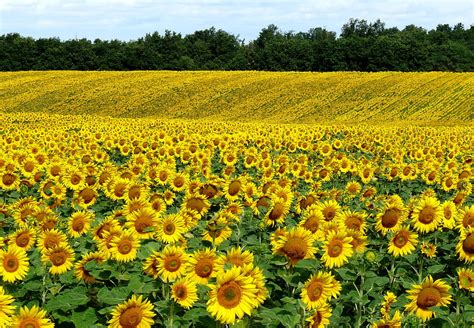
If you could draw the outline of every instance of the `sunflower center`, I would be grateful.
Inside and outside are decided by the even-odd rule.
[[[59,251],[59,252],[52,253],[50,257],[51,261],[52,262],[54,266],[59,266],[63,265],[66,261],[67,257],[67,253],[63,251]]]
[[[171,256],[167,257],[166,257],[164,261],[164,266],[166,270],[170,272],[174,272],[178,270],[180,268],[181,264],[181,260],[178,256],[174,255]]]
[[[129,199],[136,199],[140,198],[141,194],[141,190],[140,186],[134,186],[130,188],[128,192]]]
[[[342,241],[337,239],[332,239],[334,240],[331,240],[327,247],[328,251],[328,255],[331,257],[338,257],[343,251],[343,243]]]
[[[143,315],[141,308],[139,307],[134,306],[125,310],[120,316],[119,322],[122,327],[127,328],[134,328],[136,327],[141,323]]]
[[[243,258],[239,256],[233,256],[228,258],[228,262],[234,265],[239,267],[243,266],[244,262]]]
[[[424,207],[419,214],[419,220],[421,223],[428,224],[432,222],[435,218],[436,214],[435,209],[431,207]]]
[[[397,223],[399,219],[400,211],[394,208],[390,208],[385,211],[385,212],[382,217],[382,226],[385,228],[393,228]]]
[[[164,231],[167,235],[171,235],[175,232],[176,228],[174,224],[175,223],[169,222],[171,223],[167,223],[164,227]]]
[[[330,207],[325,207],[322,212],[324,217],[326,221],[328,221],[332,220],[335,216],[336,212],[334,208]]]
[[[26,318],[22,320],[21,319],[20,325],[17,327],[22,328],[40,328],[41,326],[41,325],[36,318]]]
[[[317,281],[312,283],[308,286],[307,291],[308,296],[311,301],[315,301],[321,298],[323,291],[323,284],[319,281]]]
[[[181,177],[176,177],[178,178],[174,179],[173,184],[174,182],[175,187],[179,188],[183,186],[184,184],[184,179]]]
[[[81,178],[77,175],[73,175],[71,178],[71,182],[73,185],[77,185],[81,180]]]
[[[11,273],[12,272],[16,272],[19,267],[19,262],[17,258],[13,256],[8,255],[4,258],[3,262],[3,266],[6,271]]]
[[[13,184],[15,182],[16,178],[13,174],[8,173],[4,175],[3,174],[2,180],[3,184],[7,186],[9,186]]]
[[[471,255],[474,254],[474,233],[470,233],[465,239],[463,242],[462,247],[464,251],[465,252]]]
[[[308,246],[305,240],[301,238],[297,237],[290,237],[286,242],[282,250],[288,258],[289,257],[294,263],[294,261],[298,261],[305,258],[308,248]]]
[[[320,222],[316,216],[310,216],[303,225],[304,228],[314,233],[315,232],[319,229]]]
[[[83,200],[85,204],[87,204],[91,202],[94,199],[95,195],[94,191],[92,189],[88,188],[82,190],[79,195]]]
[[[34,168],[34,163],[32,162],[29,162],[25,163],[24,167],[26,172],[32,172]]]
[[[85,225],[85,221],[84,223],[83,219],[79,219],[75,220],[72,227],[74,231],[79,232],[83,230]]]
[[[312,327],[316,328],[319,327],[319,326],[322,321],[322,316],[320,312],[318,310],[315,315],[312,317],[313,321],[313,323]]]
[[[187,203],[187,207],[188,209],[197,211],[200,214],[205,207],[205,205],[204,201],[198,198],[190,198]]]
[[[236,282],[232,281],[226,283],[220,287],[217,294],[217,298],[220,305],[228,309],[236,307],[240,302],[242,296],[242,292],[240,286]]]
[[[474,226],[474,214],[473,212],[469,212],[465,214],[462,221],[464,227]]]
[[[183,299],[187,296],[187,292],[186,288],[182,286],[178,286],[175,290],[175,294],[177,298],[182,299]]]
[[[143,233],[145,229],[152,226],[153,225],[152,222],[151,218],[147,216],[142,216],[138,218],[137,219],[134,225],[137,232],[142,233]]]
[[[421,290],[417,298],[417,304],[419,308],[425,309],[437,305],[441,299],[441,295],[438,289],[433,287],[426,287]]]
[[[451,210],[447,205],[444,209],[444,217],[449,220],[450,219],[452,218],[452,212]]]
[[[118,251],[122,254],[126,255],[126,254],[130,253],[133,247],[132,242],[129,240],[122,240],[118,246]]]
[[[201,261],[200,259],[196,265],[195,270],[196,275],[197,275],[202,278],[206,278],[210,276],[212,272],[213,268],[213,261],[210,259],[202,259]]]
[[[269,219],[273,221],[277,220],[279,218],[283,215],[284,211],[284,207],[283,204],[279,203],[277,203],[272,210],[269,215]]]
[[[401,248],[407,244],[409,240],[408,237],[408,233],[405,231],[400,231],[394,238],[393,243],[399,248]]]
[[[345,221],[346,227],[350,229],[359,230],[360,230],[362,224],[362,220],[359,217],[355,216],[349,216]]]
[[[16,237],[15,241],[17,245],[18,246],[23,248],[27,246],[28,245],[30,241],[30,237],[28,233],[26,232],[22,232]]]

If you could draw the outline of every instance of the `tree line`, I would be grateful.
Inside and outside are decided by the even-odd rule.
[[[256,70],[279,71],[455,71],[462,72],[474,70],[474,25],[466,28],[460,23],[452,27],[447,24],[441,24],[430,30],[410,24],[401,30],[395,27],[388,28],[379,20],[369,23],[365,20],[351,19],[342,27],[339,37],[336,32],[319,27],[313,28],[306,32],[281,31],[276,25],[270,25],[262,29],[256,39],[247,43],[237,36],[213,27],[183,36],[179,33],[167,31],[163,34],[156,32],[148,34],[144,37],[132,41],[75,39],[62,41],[58,38],[38,38],[24,37],[17,33],[11,33],[0,36],[0,71],[37,70]]]

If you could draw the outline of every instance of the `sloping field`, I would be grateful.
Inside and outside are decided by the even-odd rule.
[[[347,72],[324,73],[228,72],[172,72],[166,71],[106,72],[50,71],[46,72],[30,72],[0,73],[0,112],[6,113],[19,112],[42,112],[64,114],[95,114],[119,117],[149,117],[191,119],[254,121],[287,123],[358,122],[364,121],[379,122],[408,121],[413,122],[469,122],[474,118],[473,109],[474,73],[403,73],[393,72],[371,73]]]

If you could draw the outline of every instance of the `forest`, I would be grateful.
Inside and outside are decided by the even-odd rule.
[[[243,70],[286,71],[435,71],[470,72],[474,71],[474,25],[466,28],[460,23],[453,26],[442,24],[430,30],[411,24],[402,29],[386,26],[383,21],[368,22],[362,19],[350,19],[341,29],[339,34],[321,27],[313,28],[306,32],[283,31],[275,25],[270,25],[262,29],[255,40],[247,41],[234,34],[213,27],[184,36],[179,33],[167,30],[163,33],[153,32],[135,40],[125,41],[120,40],[80,39],[62,40],[56,37],[42,38],[37,39],[15,33],[0,35],[0,71],[48,70]]]

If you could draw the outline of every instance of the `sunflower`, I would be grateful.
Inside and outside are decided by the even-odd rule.
[[[253,264],[248,264],[243,267],[243,272],[244,274],[253,278],[253,283],[255,284],[257,291],[255,294],[255,299],[260,305],[264,303],[268,296],[268,291],[266,287],[265,286],[265,276],[263,275],[263,271],[259,268],[258,267],[254,267]]]
[[[367,236],[360,232],[355,230],[349,230],[351,229],[347,230],[346,231],[347,236],[352,238],[351,244],[353,248],[356,253],[364,253],[367,247],[368,242],[367,241]]]
[[[432,307],[437,306],[446,306],[450,304],[452,297],[449,293],[450,286],[440,279],[433,282],[433,277],[429,276],[420,284],[415,284],[408,292],[407,298],[411,301],[405,306],[406,311],[414,314],[423,321],[426,321],[435,316],[435,312],[431,310]]]
[[[316,250],[314,244],[316,240],[313,234],[309,231],[301,227],[295,227],[288,231],[284,234],[279,233],[277,238],[275,238],[275,243],[273,249],[273,253],[283,255],[290,261],[290,265],[293,266],[301,260],[314,258]]]
[[[184,219],[181,215],[177,214],[172,214],[161,218],[158,220],[157,229],[157,238],[161,241],[168,244],[172,244],[178,242],[186,231]]]
[[[346,184],[346,190],[350,197],[354,197],[358,194],[359,194],[361,190],[361,186],[358,182],[354,181],[351,181]]]
[[[216,219],[213,219],[209,221],[207,225],[207,229],[203,233],[202,240],[210,241],[214,246],[218,246],[224,241],[228,239],[232,234],[232,230],[229,226],[224,216],[220,216]]]
[[[381,305],[381,310],[380,308],[381,313],[384,318],[388,318],[390,314],[390,310],[393,304],[393,303],[397,301],[397,298],[395,294],[390,291],[389,291],[384,295],[384,299]]]
[[[137,255],[138,248],[141,246],[139,240],[132,231],[122,231],[119,236],[114,236],[111,241],[110,246],[110,250],[112,257],[116,260],[120,262],[129,262],[135,259]]]
[[[125,227],[134,232],[139,239],[145,239],[152,238],[154,234],[159,221],[155,211],[150,207],[143,207],[126,216],[127,220]]]
[[[142,296],[131,295],[133,296],[125,302],[116,306],[112,313],[111,312],[112,318],[108,321],[109,325],[108,328],[150,328],[154,323],[153,317],[156,315],[153,312],[153,305],[146,299],[142,300]]]
[[[13,297],[5,293],[4,289],[0,285],[0,327],[7,327],[7,323],[8,325],[11,321],[11,318],[13,315],[15,311],[15,306],[11,305],[14,301]]]
[[[342,266],[345,262],[348,262],[349,258],[352,256],[354,251],[352,245],[351,246],[352,237],[347,236],[345,232],[341,231],[339,232],[335,232],[331,231],[328,235],[327,239],[323,246],[324,252],[321,258],[325,266],[330,268]]]
[[[227,252],[226,255],[222,255],[218,257],[215,263],[215,269],[217,273],[224,271],[225,265],[243,267],[249,264],[253,264],[254,256],[251,252],[247,250],[243,250],[239,247],[234,247]]]
[[[312,315],[306,319],[308,323],[306,327],[309,328],[322,328],[326,327],[330,324],[330,320],[329,320],[332,314],[332,310],[331,309],[327,304],[323,304],[322,306],[318,307]]]
[[[327,201],[322,203],[317,206],[320,210],[323,216],[325,221],[331,221],[336,218],[336,217],[339,213],[340,209],[340,205],[334,200],[329,200]]]
[[[120,223],[113,217],[109,216],[93,229],[93,239],[98,242],[104,239],[104,234],[109,231],[115,229],[120,229]]]
[[[35,244],[36,234],[34,229],[29,228],[25,227],[26,228],[21,228],[13,233],[9,236],[9,245],[18,247],[22,248],[26,251],[30,250],[34,245]]]
[[[85,282],[90,284],[95,282],[96,280],[85,267],[87,263],[94,261],[99,264],[104,262],[107,256],[99,252],[89,252],[83,255],[82,259],[75,264],[75,275],[78,281],[82,281],[81,280]]]
[[[340,213],[339,214],[337,218],[345,229],[359,231],[357,232],[365,233],[367,227],[366,226],[366,219],[367,215],[363,212],[356,212],[349,210],[347,210]]]
[[[34,304],[31,308],[23,307],[20,308],[20,312],[17,316],[13,317],[12,323],[11,327],[18,328],[30,327],[39,328],[54,328],[54,325],[49,318],[46,317],[47,315],[46,311],[42,310],[35,305]]]
[[[435,244],[430,243],[426,241],[423,241],[421,245],[421,253],[427,257],[432,258],[436,255],[437,247]]]
[[[19,188],[20,182],[21,181],[19,176],[14,172],[10,172],[6,171],[4,172],[0,171],[0,188],[6,190],[14,190]]]
[[[193,210],[197,212],[200,216],[204,216],[207,212],[210,207],[210,204],[206,197],[200,194],[194,193],[196,194],[188,194],[185,198],[182,204],[183,211],[184,210]]]
[[[463,289],[465,289],[471,292],[474,292],[474,272],[472,269],[468,268],[459,268],[457,271],[458,275],[458,279],[459,287]]]
[[[172,298],[179,304],[184,308],[187,309],[191,308],[198,299],[196,282],[191,279],[183,278],[174,283],[171,288],[172,290]]]
[[[417,231],[421,233],[425,233],[430,232],[436,230],[438,226],[441,222],[444,216],[443,209],[440,205],[439,201],[434,197],[423,197],[415,206],[411,215],[412,219],[412,223],[414,227]]]
[[[454,228],[456,224],[456,220],[455,219],[457,215],[457,209],[455,204],[451,201],[446,201],[442,204],[443,214],[444,212],[443,221],[443,227],[448,229],[452,229]]]
[[[188,273],[187,274],[191,279],[199,284],[206,285],[209,279],[216,276],[215,264],[217,257],[215,251],[211,249],[207,248],[206,249],[197,251],[192,254],[189,259]]]
[[[460,235],[460,239],[456,246],[456,251],[459,255],[459,259],[462,260],[467,263],[470,263],[474,261],[474,230],[473,226],[468,228],[470,229],[462,230]]]
[[[7,251],[1,250],[0,248],[0,276],[2,276],[3,280],[7,282],[12,283],[18,280],[23,280],[27,274],[29,267],[29,260],[27,256],[26,252],[23,248],[15,247],[9,247]]]
[[[385,235],[389,232],[394,232],[398,230],[406,218],[406,210],[402,200],[398,195],[392,195],[386,203],[384,210],[377,215],[375,229]]]
[[[74,250],[66,243],[64,243],[47,250],[43,253],[42,258],[42,263],[49,263],[52,265],[49,271],[52,274],[60,274],[64,273],[73,267],[74,255]]]
[[[342,289],[341,285],[330,273],[324,272],[319,272],[312,275],[305,283],[303,288],[301,292],[301,298],[307,309],[312,310],[319,307],[323,306],[326,302],[332,298],[338,297]]]
[[[413,252],[418,241],[418,234],[411,232],[407,227],[401,227],[395,234],[392,238],[389,243],[388,249],[388,253],[394,255],[395,257],[404,256],[409,254]]]
[[[209,293],[209,299],[207,303],[207,309],[210,314],[223,324],[233,324],[237,321],[243,318],[245,314],[250,315],[253,308],[257,307],[258,303],[255,299],[255,293],[258,291],[253,281],[252,277],[245,275],[240,267],[234,267],[229,270],[217,276],[217,281],[215,285],[208,285],[212,289]]]
[[[388,315],[382,319],[376,322],[371,325],[371,328],[402,328],[401,324],[402,318],[400,312],[401,311],[396,310],[392,318],[391,319]]]
[[[156,279],[159,277],[159,270],[158,265],[160,260],[161,252],[159,251],[154,251],[145,261],[143,265],[143,269],[144,273]]]
[[[50,229],[52,230],[43,231],[39,236],[37,243],[37,247],[39,248],[40,252],[44,253],[45,251],[60,245],[67,242],[67,238],[65,234],[56,229]]]
[[[459,211],[456,220],[458,229],[463,229],[467,228],[472,227],[474,228],[474,205],[469,206],[471,207],[466,206]]]
[[[322,235],[320,230],[324,221],[324,217],[320,210],[316,205],[309,206],[303,213],[302,218],[301,222],[297,225],[310,231],[317,236],[318,240]]]
[[[167,245],[162,251],[157,258],[157,273],[161,277],[163,281],[168,282],[173,281],[185,275],[188,270],[188,263],[189,255],[184,252],[183,248],[174,246]]]
[[[79,207],[83,208],[87,208],[95,204],[96,200],[97,202],[98,193],[95,187],[92,187],[88,186],[84,188],[79,190],[76,190],[73,197],[75,202]]]
[[[73,238],[77,238],[85,234],[90,228],[90,224],[94,217],[93,212],[89,211],[77,211],[79,212],[74,212],[71,216],[69,220],[69,233]]]

